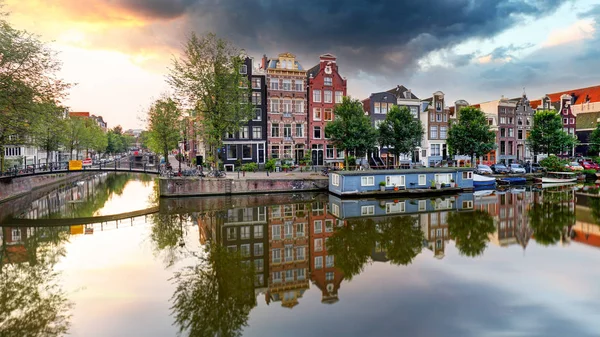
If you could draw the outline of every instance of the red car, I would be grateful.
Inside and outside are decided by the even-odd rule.
[[[587,170],[588,169],[599,170],[600,168],[600,166],[596,163],[589,161],[583,161],[580,163],[583,167],[583,168]]]

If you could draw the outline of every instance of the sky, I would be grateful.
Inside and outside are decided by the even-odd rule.
[[[84,111],[103,116],[109,127],[120,125],[126,128],[144,128],[144,115],[151,102],[170,90],[165,81],[168,68],[191,32],[203,33],[212,32],[235,43],[258,61],[263,54],[273,58],[284,52],[294,53],[306,70],[317,64],[319,55],[329,52],[337,56],[341,74],[348,78],[348,95],[361,100],[371,93],[387,90],[401,83],[423,100],[439,90],[445,93],[447,102],[464,99],[473,104],[505,97],[518,97],[525,91],[530,99],[539,99],[543,94],[600,84],[600,0],[326,0],[272,0],[4,0],[13,27],[36,33],[58,53],[63,65],[60,75],[67,81],[76,84],[65,103],[73,111]]]

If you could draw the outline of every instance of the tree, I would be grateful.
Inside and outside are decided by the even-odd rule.
[[[332,144],[337,148],[346,151],[346,168],[348,165],[347,160],[349,151],[353,151],[355,155],[360,156],[364,155],[370,150],[375,147],[377,135],[377,131],[372,127],[370,119],[365,115],[360,101],[344,97],[342,103],[335,107],[334,112],[335,117],[333,121],[328,123],[325,128],[325,133],[330,139]]]
[[[179,121],[181,117],[181,111],[174,100],[170,98],[164,98],[155,101],[148,112],[148,136],[149,140],[148,144],[150,149],[156,153],[162,153],[166,162],[168,162],[168,152],[177,146],[180,136]]]
[[[599,122],[597,126],[591,134],[588,141],[589,143],[589,152],[593,152],[597,156],[600,151],[600,124]]]
[[[61,65],[54,51],[50,50],[38,37],[25,31],[15,29],[4,19],[5,13],[0,9],[0,146],[0,170],[4,170],[4,162],[5,146],[12,144],[22,144],[24,139],[30,136],[31,127],[37,117],[36,111],[38,103],[56,103],[62,99],[70,85],[57,78],[56,74],[60,71]]]
[[[65,121],[62,116],[64,109],[52,103],[37,104],[38,116],[32,126],[32,136],[33,144],[46,152],[46,164],[48,166],[52,151],[58,151],[60,147],[66,143],[66,136],[64,131],[66,127]]]
[[[561,117],[555,110],[543,110],[535,113],[534,118],[533,127],[527,141],[528,146],[530,147],[534,155],[541,154],[555,154],[564,152],[572,148],[576,143],[576,139],[563,131],[563,126]]]
[[[244,61],[242,51],[229,42],[216,36],[212,33],[199,37],[193,32],[184,47],[182,55],[173,60],[173,66],[168,77],[168,81],[178,94],[182,96],[189,107],[198,114],[198,118],[201,122],[200,132],[209,148],[207,152],[211,154],[207,160],[216,164],[219,160],[218,151],[222,146],[223,136],[227,133],[235,133],[254,116],[254,107],[250,102],[251,90],[246,75],[240,71]]]
[[[398,157],[402,154],[411,154],[417,146],[419,146],[424,134],[424,130],[420,120],[414,118],[407,107],[401,107],[393,106],[388,113],[383,123],[379,125],[379,142],[382,147],[387,146],[389,150],[394,156]]]
[[[460,110],[458,121],[451,125],[448,134],[447,144],[455,154],[467,155],[472,158],[477,154],[484,155],[496,148],[495,139],[495,133],[491,131],[484,113],[479,109],[471,107],[465,107]]]
[[[479,210],[472,211],[454,212],[449,214],[448,218],[449,234],[455,240],[456,246],[460,254],[471,257],[475,257],[483,254],[489,240],[489,235],[493,233],[496,229],[493,222],[493,218],[486,212]]]

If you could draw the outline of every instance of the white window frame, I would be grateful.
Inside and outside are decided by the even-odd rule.
[[[364,176],[362,177],[361,178],[361,186],[374,186],[374,176]]]
[[[405,202],[399,202],[397,203],[386,203],[386,214],[392,214],[401,213],[405,213],[406,211],[406,207]]]
[[[419,186],[423,186],[426,185],[427,181],[426,179],[426,175],[424,174],[420,174],[418,177],[418,184]]]
[[[239,72],[241,74],[247,74],[247,65],[243,64],[244,65],[241,65]]]
[[[319,234],[323,232],[323,225],[322,220],[316,220],[313,222],[314,228],[314,232],[315,234]]]
[[[424,200],[419,200],[418,203],[418,210],[419,212],[424,211],[426,211],[426,202],[428,201]]]
[[[375,209],[373,205],[368,205],[366,206],[361,206],[361,216],[370,215],[374,215],[375,213],[374,211]]]
[[[326,103],[332,103],[333,101],[333,92],[330,90],[323,90],[323,102]]]
[[[343,91],[335,91],[335,101],[336,105],[338,103],[342,103],[343,101]]]
[[[323,267],[323,258],[322,256],[318,256],[316,257],[315,258],[315,269],[322,269]]]
[[[472,171],[468,171],[466,172],[462,172],[462,179],[465,180],[469,180],[473,179],[473,175],[472,177],[473,172]]]
[[[321,101],[321,90],[313,90],[313,102],[318,103],[322,102]]]
[[[405,187],[406,185],[405,175],[395,175],[393,176],[386,176],[385,181],[386,183],[386,187],[391,187],[395,186],[400,187]]]

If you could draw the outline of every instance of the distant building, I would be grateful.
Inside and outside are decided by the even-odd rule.
[[[449,128],[450,109],[445,105],[445,96],[443,92],[437,91],[430,98],[423,100],[428,103],[428,112],[421,115],[421,121],[424,127],[425,131],[424,139],[422,145],[422,152],[421,157],[422,161],[426,166],[433,167],[441,165],[442,161],[448,160],[448,152],[446,140]]]

